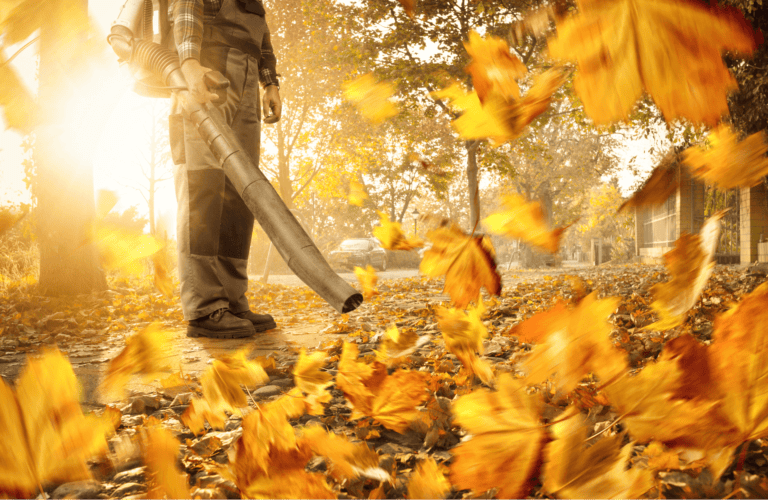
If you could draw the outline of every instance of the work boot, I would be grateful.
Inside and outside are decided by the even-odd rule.
[[[239,318],[246,319],[252,323],[256,332],[260,332],[276,328],[276,323],[271,315],[265,314],[256,314],[249,310],[233,314]]]
[[[253,336],[255,332],[254,328],[250,321],[236,317],[227,309],[219,309],[208,316],[188,321],[187,337],[203,337],[227,339],[234,338],[241,338]]]

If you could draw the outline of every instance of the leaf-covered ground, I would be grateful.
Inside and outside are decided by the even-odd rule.
[[[301,349],[326,352],[328,361],[321,370],[331,376],[330,400],[323,403],[322,413],[289,420],[297,428],[315,423],[354,442],[363,441],[378,454],[378,465],[392,477],[391,483],[360,475],[355,479],[340,479],[336,463],[318,453],[309,459],[305,470],[327,474],[330,487],[339,497],[392,498],[407,496],[409,482],[421,462],[432,457],[447,475],[455,448],[468,433],[454,421],[453,406],[460,396],[482,389],[483,384],[462,370],[459,358],[447,351],[436,318],[437,307],[448,304],[440,281],[421,277],[380,282],[377,294],[353,314],[340,316],[305,287],[253,286],[251,301],[253,309],[273,312],[281,328],[247,341],[208,350],[217,341],[186,339],[178,305],[138,282],[123,282],[104,294],[66,299],[39,298],[23,285],[10,288],[0,305],[0,372],[7,383],[15,382],[28,357],[54,345],[66,354],[83,386],[83,409],[98,416],[105,412],[120,422],[109,442],[109,451],[88,462],[95,480],[61,485],[59,480],[43,485],[48,495],[108,498],[123,498],[146,494],[156,473],[148,473],[143,447],[149,431],[159,425],[181,441],[178,464],[188,476],[190,494],[202,498],[240,498],[237,486],[217,472],[234,457],[234,445],[243,432],[243,415],[230,414],[221,432],[207,429],[197,437],[181,420],[192,399],[202,393],[200,379],[212,356],[250,346],[249,358],[258,358],[270,379],[247,389],[246,415],[284,397],[295,386],[294,371]],[[532,315],[549,309],[560,300],[570,302],[593,291],[600,297],[620,297],[620,304],[611,318],[613,343],[626,351],[631,368],[639,369],[658,356],[666,341],[687,331],[707,346],[711,341],[714,319],[765,279],[732,267],[718,266],[683,326],[661,333],[643,329],[658,319],[651,309],[650,286],[668,279],[663,268],[642,266],[602,266],[550,271],[504,271],[501,297],[486,300],[482,319],[489,333],[480,359],[491,365],[497,377],[505,371],[519,377],[532,346],[512,328]],[[418,348],[389,367],[426,373],[430,396],[415,408],[420,414],[398,433],[370,417],[359,417],[337,384],[344,342],[355,343],[362,363],[376,360],[386,331],[394,323],[402,336],[418,335]],[[739,452],[719,481],[712,482],[708,469],[696,466],[681,471],[657,463],[666,458],[662,451],[635,445],[630,462],[641,468],[653,461],[658,481],[649,495],[667,497],[723,497],[733,492],[736,466],[742,470],[739,486],[750,496],[768,496],[768,443],[756,439],[743,451],[744,463],[738,466]],[[109,398],[97,388],[109,364],[125,346],[125,338],[155,322],[178,334],[172,337],[174,354],[162,354],[169,362],[169,372],[134,386],[123,397]],[[543,421],[554,423],[571,403],[585,415],[591,433],[624,440],[622,420],[592,379],[584,379],[572,393],[565,395],[547,382],[537,387],[544,399]],[[471,492],[457,488],[454,480],[447,497],[466,498]],[[538,474],[534,474],[530,496],[542,496]],[[180,371],[182,386],[160,382]]]

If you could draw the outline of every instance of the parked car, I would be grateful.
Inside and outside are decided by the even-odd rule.
[[[371,265],[379,270],[383,271],[387,269],[388,263],[388,258],[386,250],[382,248],[379,241],[374,238],[359,238],[344,240],[337,249],[329,254],[329,263],[335,267],[351,268],[355,266],[364,267]]]

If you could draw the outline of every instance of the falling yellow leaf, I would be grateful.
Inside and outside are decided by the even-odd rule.
[[[686,149],[683,153],[683,161],[690,168],[693,175],[711,184],[716,184],[724,190],[740,187],[750,187],[762,183],[763,177],[768,175],[768,164],[766,136],[764,131],[753,134],[740,142],[736,133],[729,126],[721,125],[711,132],[708,137],[709,148],[693,147]]]
[[[223,430],[227,420],[227,417],[223,410],[220,406],[212,407],[207,400],[198,398],[193,398],[190,402],[189,406],[182,415],[180,420],[185,425],[196,435],[202,434],[205,430],[205,422],[207,421],[213,429]]]
[[[498,379],[498,391],[481,389],[460,397],[452,406],[456,423],[465,429],[471,438],[463,441],[452,450],[454,456],[451,466],[451,482],[459,489],[470,489],[477,494],[495,488],[499,498],[525,498],[530,490],[529,480],[535,470],[546,435],[544,428],[539,422],[541,402],[535,395],[528,395],[522,382],[513,378],[509,373],[502,373]]]
[[[396,325],[392,324],[387,328],[377,353],[377,358],[389,366],[394,361],[410,354],[416,350],[420,336],[412,329],[405,332],[400,332]]]
[[[450,489],[450,484],[434,459],[430,457],[420,462],[411,476],[408,482],[408,498],[413,499],[427,499],[444,498],[448,493]]]
[[[362,442],[352,443],[344,436],[329,432],[320,426],[315,425],[304,429],[300,438],[302,442],[307,444],[315,455],[326,457],[330,459],[331,463],[330,473],[338,479],[353,479],[361,475],[366,477],[377,476],[387,480],[391,480],[388,473],[379,467],[379,457],[377,453]]]
[[[296,363],[293,372],[295,383],[297,388],[306,394],[319,395],[332,383],[333,376],[329,372],[320,371],[327,361],[327,353],[320,351],[316,351],[309,355],[306,354],[306,350],[302,348],[299,354],[299,358]]]
[[[455,307],[464,309],[470,302],[479,300],[481,287],[485,287],[490,294],[497,295],[501,292],[501,279],[496,269],[495,254],[490,239],[486,236],[468,236],[456,225],[431,230],[427,235],[433,243],[432,247],[425,252],[420,267],[420,272],[431,277],[445,276],[445,290],[450,296]]]
[[[546,445],[544,453],[543,486],[549,495],[566,498],[641,498],[654,484],[654,479],[649,470],[636,467],[627,470],[633,442],[621,447],[623,435],[619,434],[612,437],[603,437],[587,448],[587,428],[579,416],[555,424],[552,429],[556,439]]]
[[[367,265],[365,269],[355,266],[354,268],[354,272],[363,289],[363,298],[368,299],[380,293],[376,289],[376,284],[378,279],[375,270],[371,265]]]
[[[371,417],[385,427],[400,432],[405,432],[412,421],[419,417],[420,412],[416,409],[427,397],[427,373],[399,370],[388,376],[385,364],[376,361],[371,365],[357,361],[358,351],[356,344],[345,343],[342,351],[342,355],[338,365],[337,386],[345,395],[353,410],[350,418],[354,420],[366,416]]]
[[[520,89],[516,81],[527,73],[525,65],[514,55],[510,52],[508,44],[504,40],[490,35],[484,39],[473,29],[469,34],[469,40],[463,44],[472,60],[465,70],[472,76],[472,82],[480,101],[484,102],[486,96],[492,89],[497,91],[502,96],[508,99],[520,99]]]
[[[152,256],[163,248],[164,244],[154,237],[135,231],[131,231],[103,221],[97,221],[93,223],[91,241],[96,245],[100,253],[103,266],[107,269],[115,269],[130,274],[138,275],[142,273],[144,269],[142,259]]]
[[[671,195],[675,193],[679,185],[679,179],[677,165],[677,153],[671,152],[655,167],[650,176],[645,182],[641,188],[634,193],[632,197],[621,205],[618,210],[618,213],[627,208],[638,207],[647,207],[660,205],[666,202]]]
[[[516,194],[509,194],[502,198],[503,211],[493,214],[482,221],[490,233],[504,235],[508,237],[521,239],[527,243],[536,246],[553,254],[558,251],[562,234],[569,226],[549,230],[543,210],[538,202],[527,202],[524,197]]]
[[[755,37],[749,25],[734,8],[708,7],[704,4],[671,0],[618,0],[583,2],[579,14],[557,24],[557,37],[549,41],[550,57],[577,62],[580,67],[573,83],[587,113],[596,124],[604,124],[628,119],[635,102],[647,91],[668,121],[685,117],[695,123],[714,125],[728,110],[726,99],[728,92],[738,86],[724,64],[721,55],[726,50],[748,54],[756,48]]]
[[[365,186],[359,182],[354,179],[350,181],[350,192],[348,198],[349,204],[352,205],[362,207],[366,199],[370,198],[365,190]]]
[[[462,112],[461,116],[452,122],[453,127],[464,139],[491,139],[493,143],[499,144],[514,139],[522,134],[528,124],[539,115],[548,109],[552,95],[565,80],[564,74],[560,68],[553,68],[536,77],[526,96],[518,100],[508,101],[498,91],[490,90],[481,101],[476,91],[466,93],[459,85],[455,84],[443,90],[431,93],[436,98],[449,100],[452,106]]]
[[[146,496],[150,498],[164,498],[175,499],[190,498],[187,475],[182,473],[176,466],[177,457],[180,452],[180,443],[169,431],[161,427],[147,428],[147,444],[144,455],[145,462],[149,471],[153,473],[152,486]]]
[[[6,60],[4,56],[0,55],[0,103],[6,128],[15,129],[26,135],[32,132],[38,121],[40,110],[34,97],[19,76],[12,65]]]
[[[167,244],[165,245],[152,256],[154,271],[154,284],[157,290],[167,297],[173,297],[175,289],[171,276],[171,265],[169,261]]]
[[[399,222],[392,222],[386,214],[382,212],[378,212],[380,219],[380,225],[373,228],[373,234],[381,242],[383,247],[388,250],[410,250],[424,246],[424,241],[414,235],[406,237]]]
[[[650,305],[660,315],[660,320],[648,326],[649,329],[664,330],[676,327],[682,323],[688,310],[694,306],[706,284],[714,267],[713,258],[719,242],[720,220],[725,212],[721,211],[715,214],[706,221],[698,235],[683,234],[675,243],[675,248],[664,255],[665,265],[671,277],[668,282],[655,285],[650,289],[655,301]]]
[[[166,353],[170,351],[169,338],[171,333],[163,329],[161,323],[153,323],[134,335],[126,339],[126,347],[109,363],[106,376],[102,383],[101,388],[109,394],[116,394],[123,390],[126,385],[134,375],[141,375],[146,379],[153,377],[162,372],[168,371]]]
[[[546,331],[531,335],[544,340],[535,347],[525,364],[531,369],[528,378],[530,383],[542,383],[555,372],[557,385],[567,393],[575,389],[584,377],[591,372],[597,373],[602,383],[607,383],[616,377],[625,373],[627,369],[625,352],[614,348],[610,338],[611,328],[608,319],[618,306],[619,300],[615,298],[598,300],[595,292],[582,299],[574,308],[557,307],[559,314],[541,313],[547,321],[542,321],[537,314],[524,323],[531,322]]]
[[[373,75],[369,73],[360,77],[353,81],[347,82],[343,85],[344,91],[344,97],[355,104],[360,112],[368,119],[375,124],[379,123],[398,114],[398,108],[390,99],[394,93],[395,87],[390,83],[377,83]]]
[[[414,12],[415,4],[415,0],[398,0],[403,7],[406,13],[411,19],[415,19]]]
[[[488,332],[482,321],[481,317],[485,310],[481,300],[476,307],[470,307],[466,313],[459,309],[448,309],[441,307],[437,310],[437,322],[442,332],[446,347],[451,352],[460,360],[466,369],[479,376],[484,383],[490,384],[493,378],[493,371],[486,361],[479,359],[478,355],[483,353],[483,340],[488,336]]]
[[[215,360],[212,365],[201,377],[201,383],[204,397],[214,408],[219,407],[227,410],[248,406],[248,398],[241,388],[241,384],[246,386],[261,385],[269,381],[269,377],[258,362],[246,359],[247,349],[225,355]]]
[[[45,352],[39,359],[29,359],[27,365],[16,382],[16,391],[0,380],[0,483],[0,494],[18,498],[27,498],[34,495],[40,485],[44,483],[62,483],[91,478],[87,461],[93,455],[107,450],[106,436],[114,432],[111,417],[84,416],[79,403],[79,385],[71,365],[58,350]]]

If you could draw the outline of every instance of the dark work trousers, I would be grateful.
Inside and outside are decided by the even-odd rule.
[[[191,121],[171,111],[171,141],[175,164],[174,177],[178,209],[177,216],[178,266],[181,289],[180,293],[184,318],[189,321],[205,316],[219,309],[227,308],[236,313],[250,309],[245,294],[247,287],[247,265],[254,222],[254,218]],[[260,40],[266,25],[263,18],[252,14],[243,15],[236,0],[226,0],[214,23],[206,21],[200,63],[205,67],[221,72],[230,82],[226,102],[218,107],[245,150],[258,166],[260,144],[260,109],[258,60],[248,46],[255,39]],[[251,37],[242,44],[232,42],[232,35]]]

